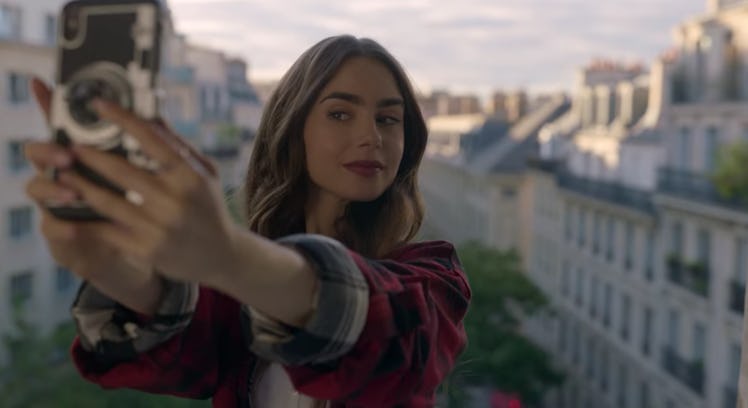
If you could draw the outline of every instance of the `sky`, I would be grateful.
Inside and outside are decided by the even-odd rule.
[[[510,90],[520,88],[534,92],[572,89],[575,70],[597,57],[648,64],[662,52],[673,46],[672,31],[679,23],[704,13],[707,0],[345,0],[169,0],[177,30],[185,34],[191,42],[219,48],[234,56],[242,57],[250,63],[250,79],[263,81],[279,78],[303,51],[327,36],[346,33],[377,40],[399,59],[421,92],[444,89],[457,93],[471,92],[484,97],[496,89]]]

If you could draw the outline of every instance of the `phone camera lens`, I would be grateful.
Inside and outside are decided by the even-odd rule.
[[[73,41],[77,36],[79,32],[80,26],[80,17],[77,9],[72,8],[66,15],[63,26],[63,34],[65,39],[69,41]]]
[[[118,101],[118,95],[116,90],[108,82],[98,79],[81,80],[71,86],[68,97],[68,102],[71,115],[75,121],[84,126],[90,127],[99,124],[100,120],[99,116],[90,108],[89,104],[93,99],[98,98],[114,101]]]

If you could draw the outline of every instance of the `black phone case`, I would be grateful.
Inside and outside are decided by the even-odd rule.
[[[133,157],[132,146],[129,152],[121,130],[110,127],[108,136],[98,144],[93,132],[84,132],[70,113],[70,99],[66,99],[65,93],[69,91],[68,87],[83,75],[106,77],[111,72],[116,72],[113,82],[117,82],[127,91],[130,109],[141,116],[157,118],[158,103],[156,99],[157,81],[160,67],[163,24],[162,19],[164,15],[160,0],[76,0],[66,4],[61,12],[58,36],[58,54],[56,84],[52,105],[52,135],[55,142],[63,146],[69,146],[74,143],[85,143],[109,153],[116,154],[129,159]],[[99,221],[107,219],[82,202],[70,204],[48,203],[47,208],[54,216],[68,220]],[[124,191],[77,161],[72,168],[91,181],[123,195]],[[145,6],[154,8],[153,21],[148,22],[153,28],[139,33],[137,23],[142,24],[143,15],[138,15]],[[143,93],[153,93],[146,96],[154,99],[153,106],[145,107],[138,106],[138,101],[143,99]],[[148,47],[139,46],[137,35],[145,35],[152,44]],[[70,18],[78,19],[77,28],[72,28],[67,24]],[[143,72],[148,74],[147,84],[142,81]],[[133,78],[142,78],[135,87]],[[83,36],[77,34],[85,30]],[[134,70],[138,75],[131,75]]]

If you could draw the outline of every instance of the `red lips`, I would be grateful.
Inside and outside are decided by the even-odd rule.
[[[378,161],[364,160],[355,161],[344,164],[344,167],[350,171],[364,177],[371,177],[379,173],[384,167],[383,163]]]

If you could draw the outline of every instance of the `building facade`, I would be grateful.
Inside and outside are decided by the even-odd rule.
[[[25,185],[35,172],[24,156],[23,145],[28,140],[48,140],[50,136],[42,114],[34,101],[29,88],[31,78],[36,75],[51,85],[55,78],[57,19],[64,0],[42,1],[0,0],[0,158],[0,241],[0,335],[13,330],[14,310],[18,310],[44,333],[70,318],[69,309],[79,283],[72,273],[58,266],[51,257],[39,229],[40,214],[35,205],[25,194]],[[229,59],[216,50],[202,49],[205,58],[191,58],[191,46],[185,37],[166,28],[160,86],[164,89],[161,107],[162,115],[175,131],[196,146],[200,147],[219,164],[225,187],[234,187],[244,172],[240,163],[241,152],[247,151],[258,124],[261,107],[247,78],[247,63],[239,59]],[[7,359],[4,348],[0,346],[0,364]]]
[[[675,29],[675,48],[654,62],[646,81],[641,74],[629,76],[608,73],[604,83],[589,87],[590,71],[583,71],[573,114],[545,128],[542,137],[544,159],[536,163],[530,177],[537,200],[530,227],[533,237],[527,268],[529,275],[550,294],[557,316],[529,324],[527,329],[545,345],[569,375],[566,385],[549,396],[549,405],[560,407],[737,407],[739,390],[748,390],[745,373],[740,375],[745,282],[748,271],[748,208],[718,194],[710,176],[718,164],[720,149],[741,140],[748,142],[748,41],[748,1],[709,1],[707,13],[684,22]],[[547,332],[555,331],[553,346],[547,340]]]
[[[53,76],[55,55],[53,45],[56,37],[57,13],[63,1],[37,2],[7,0],[0,2],[0,124],[0,185],[3,189],[0,198],[0,333],[12,332],[14,311],[18,310],[44,333],[60,322],[69,318],[69,310],[59,305],[69,305],[78,283],[68,271],[55,265],[48,253],[38,227],[40,216],[34,204],[24,193],[24,186],[34,170],[23,154],[23,143],[29,140],[44,140],[50,137],[41,112],[34,101],[29,88],[31,77],[37,76],[51,83]],[[8,357],[0,347],[0,362]]]

